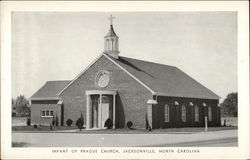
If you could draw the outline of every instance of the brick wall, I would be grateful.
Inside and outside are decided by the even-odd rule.
[[[168,97],[158,96],[157,98],[158,104],[154,109],[153,119],[155,128],[180,127],[193,127],[204,126],[205,122],[204,121],[204,114],[206,113],[208,117],[208,112],[203,109],[205,109],[202,105],[202,103],[206,103],[207,107],[210,106],[212,107],[212,121],[208,121],[208,126],[219,126],[218,122],[220,118],[219,109],[217,106],[218,102],[218,100],[199,99],[189,98]],[[170,122],[168,123],[164,122],[164,108],[165,104],[168,104],[170,108]],[[187,113],[186,118],[186,122],[182,122],[181,115],[181,106],[185,104]],[[196,104],[199,108],[199,122],[195,122],[194,113],[194,109]],[[174,101],[178,101],[179,105],[177,108],[174,104]],[[188,102],[193,102],[194,106],[190,106]]]
[[[58,116],[58,121],[60,126],[61,122],[61,105],[55,104],[31,104],[31,125],[37,124],[38,125],[43,125],[48,126],[50,125],[52,121],[52,117],[41,117],[41,111],[44,110],[53,110],[54,114]]]
[[[146,101],[152,98],[152,94],[138,82],[131,77],[125,72],[105,57],[103,56],[94,64],[82,75],[63,92],[60,96],[62,97],[64,106],[64,122],[69,118],[73,120],[75,125],[76,120],[80,117],[82,111],[84,118],[84,122],[86,122],[86,99],[85,90],[117,90],[118,94],[116,97],[116,127],[123,128],[127,121],[133,121],[133,127],[141,128],[145,128],[145,122],[147,106]],[[101,70],[105,70],[109,72],[111,78],[109,84],[106,88],[99,88],[95,81],[96,81],[96,74]]]

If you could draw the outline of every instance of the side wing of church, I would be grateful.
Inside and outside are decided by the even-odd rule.
[[[211,91],[189,76],[176,67],[160,64],[119,56],[119,38],[114,31],[112,23],[111,23],[109,32],[104,38],[104,42],[105,48],[103,53],[73,80],[69,81],[49,81],[30,98],[31,104],[31,123],[39,125],[50,125],[53,117],[57,117],[60,125],[66,125],[66,121],[70,119],[74,125],[76,121],[82,114],[84,118],[84,123],[87,129],[101,129],[106,128],[105,122],[111,121],[113,128],[124,128],[130,120],[133,124],[133,128],[157,128],[205,126],[205,116],[208,121],[208,126],[220,126],[220,110],[218,106],[219,97]]]

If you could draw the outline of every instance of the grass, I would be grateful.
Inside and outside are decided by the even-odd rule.
[[[158,129],[154,129],[151,131],[149,131],[145,129],[131,129],[123,128],[125,129],[105,130],[101,130],[101,133],[100,130],[86,130],[78,131],[78,133],[82,133],[86,134],[90,133],[91,134],[167,134],[181,134],[185,133],[186,134],[190,134],[198,132],[203,132],[204,130],[204,128],[202,127],[192,127],[188,128],[174,128]],[[214,131],[227,130],[238,129],[238,127],[210,127],[209,126],[208,131]]]
[[[12,117],[12,126],[26,126],[27,121],[27,117]]]
[[[12,142],[12,147],[24,147],[28,145],[28,143],[20,142]]]
[[[200,127],[180,128],[173,128],[159,129],[155,129],[151,131],[149,131],[145,129],[127,129],[129,128],[110,130],[106,129],[98,130],[84,130],[84,128],[81,132],[77,127],[74,126],[70,127],[66,126],[54,127],[54,129],[50,131],[50,127],[46,126],[40,126],[37,128],[32,127],[34,126],[13,126],[12,129],[12,131],[29,131],[34,132],[45,131],[50,132],[57,131],[61,132],[60,131],[71,133],[73,133],[68,130],[77,130],[72,132],[75,133],[94,134],[167,134],[181,134],[185,133],[190,134],[198,132],[202,132],[204,131],[204,127]],[[238,129],[238,127],[234,127],[232,126],[230,127],[210,127],[209,126],[208,131],[214,131],[227,130]]]
[[[35,128],[32,126],[12,126],[12,131],[56,131],[69,130],[73,130],[78,128],[75,126],[67,127],[69,126],[63,126],[53,127],[53,130],[51,130],[49,126],[39,126],[36,128]]]
[[[221,117],[221,125],[224,125],[224,121],[226,120],[226,125],[229,126],[238,126],[238,118],[236,117]]]

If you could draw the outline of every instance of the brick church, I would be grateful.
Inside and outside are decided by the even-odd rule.
[[[72,80],[68,81],[48,81],[30,98],[31,106],[31,124],[44,125],[50,125],[54,116],[58,117],[59,125],[66,125],[66,120],[71,119],[74,126],[76,121],[82,114],[84,118],[84,124],[87,129],[102,129],[106,128],[105,123],[108,119],[112,121],[112,128],[122,128],[126,127],[127,122],[131,121],[134,128],[157,128],[180,127],[200,127],[205,125],[205,116],[209,126],[220,126],[220,108],[218,107],[219,97],[214,93],[192,78],[176,67],[172,66],[149,62],[131,58],[125,57],[119,55],[119,39],[114,30],[112,23],[112,15],[111,18],[111,24],[108,33],[104,38],[104,52],[97,57],[90,65]]]

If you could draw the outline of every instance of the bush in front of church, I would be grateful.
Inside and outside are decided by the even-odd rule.
[[[27,126],[29,126],[31,125],[31,121],[30,118],[27,118],[27,122],[26,120]]]
[[[56,114],[55,121],[55,125],[58,126],[59,124],[59,120],[57,115]]]
[[[74,122],[70,119],[67,119],[66,123],[68,127],[69,125],[69,128],[72,124]]]
[[[83,126],[84,122],[82,113],[81,112],[81,117],[76,121],[76,125],[80,130],[80,132],[82,128],[83,130]]]
[[[105,122],[104,126],[108,128],[108,129],[112,129],[113,125],[113,123],[111,119],[109,117]]]
[[[127,122],[127,127],[130,129],[132,129],[133,123],[130,121]]]

